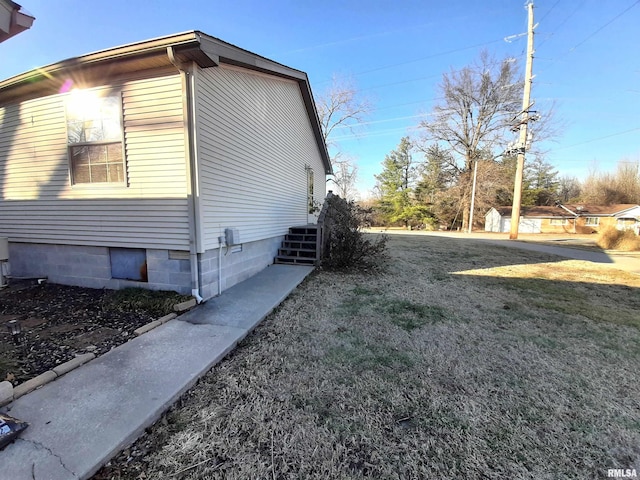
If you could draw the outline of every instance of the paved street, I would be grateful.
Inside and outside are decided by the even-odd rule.
[[[383,232],[389,234],[426,235],[487,242],[509,248],[515,248],[546,253],[568,258],[609,265],[613,267],[640,275],[640,252],[626,252],[598,251],[591,248],[579,248],[583,246],[595,246],[595,237],[584,235],[544,235],[528,234],[520,235],[518,240],[511,241],[508,234],[500,234],[485,232],[464,233],[458,232],[436,232],[393,230]],[[370,233],[381,233],[380,229],[370,229]]]

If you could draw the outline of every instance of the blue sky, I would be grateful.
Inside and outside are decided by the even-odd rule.
[[[498,58],[516,57],[524,71],[526,36],[507,42],[503,38],[526,32],[526,11],[523,0],[354,0],[296,1],[192,0],[187,2],[123,0],[18,0],[24,9],[36,17],[33,28],[0,45],[0,78],[5,78],[68,58],[119,45],[190,30],[198,30],[308,73],[316,97],[327,88],[333,75],[348,77],[375,107],[356,137],[346,130],[339,140],[341,149],[357,159],[360,170],[359,188],[365,196],[375,183],[374,176],[386,154],[396,147],[403,135],[416,135],[416,127],[437,101],[437,87],[443,72],[464,67],[474,61],[483,47]],[[541,0],[535,2],[536,36],[532,98],[540,111],[556,102],[557,117],[564,124],[563,133],[555,142],[546,144],[546,159],[563,174],[584,178],[590,170],[613,171],[618,161],[640,162],[640,0]]]

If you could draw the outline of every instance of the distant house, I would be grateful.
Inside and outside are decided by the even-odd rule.
[[[288,228],[316,221],[311,207],[325,198],[325,179],[331,168],[307,75],[195,30],[96,52],[40,68],[0,82],[0,237],[8,237],[11,275],[22,277],[48,277],[52,282],[102,288],[141,286],[154,289],[171,289],[208,298],[270,265]]]
[[[35,18],[23,11],[20,5],[10,0],[0,0],[0,43],[30,28],[32,25]]]
[[[568,205],[546,206],[522,207],[519,228],[519,233],[594,233],[607,226],[613,226],[619,229],[631,229],[637,233],[640,226],[640,206],[636,204],[618,204],[609,206],[586,205]],[[511,218],[512,207],[492,207],[485,215],[485,231],[494,232],[510,232]]]

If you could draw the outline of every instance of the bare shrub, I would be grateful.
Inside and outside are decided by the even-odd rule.
[[[629,230],[625,230],[617,245],[616,249],[623,251],[640,251],[640,238],[631,231]]]
[[[601,248],[606,249],[626,251],[640,251],[640,239],[632,230],[619,230],[614,227],[606,227],[600,234],[596,243]]]
[[[614,227],[606,227],[601,231],[599,235],[596,243],[600,248],[607,249],[613,249],[618,241],[620,232]]]
[[[382,267],[386,258],[386,249],[387,239],[384,235],[372,240],[368,239],[361,229],[369,224],[369,217],[371,211],[360,207],[353,201],[347,201],[337,196],[333,196],[327,199],[331,226],[329,237],[323,253],[322,266],[330,270],[376,270]]]

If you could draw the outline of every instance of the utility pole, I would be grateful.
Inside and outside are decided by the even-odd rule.
[[[519,137],[519,141],[517,159],[517,166],[515,179],[510,231],[510,239],[514,240],[518,238],[521,205],[523,177],[525,154],[527,139],[527,127],[529,119],[530,98],[532,79],[532,69],[534,49],[534,24],[533,3],[528,3],[528,31],[527,54],[525,77],[524,90]]]
[[[473,219],[475,203],[475,198],[477,178],[478,159],[476,157],[474,164],[473,180],[472,189],[471,199],[470,212],[469,218],[468,233],[472,234],[473,224]]]

